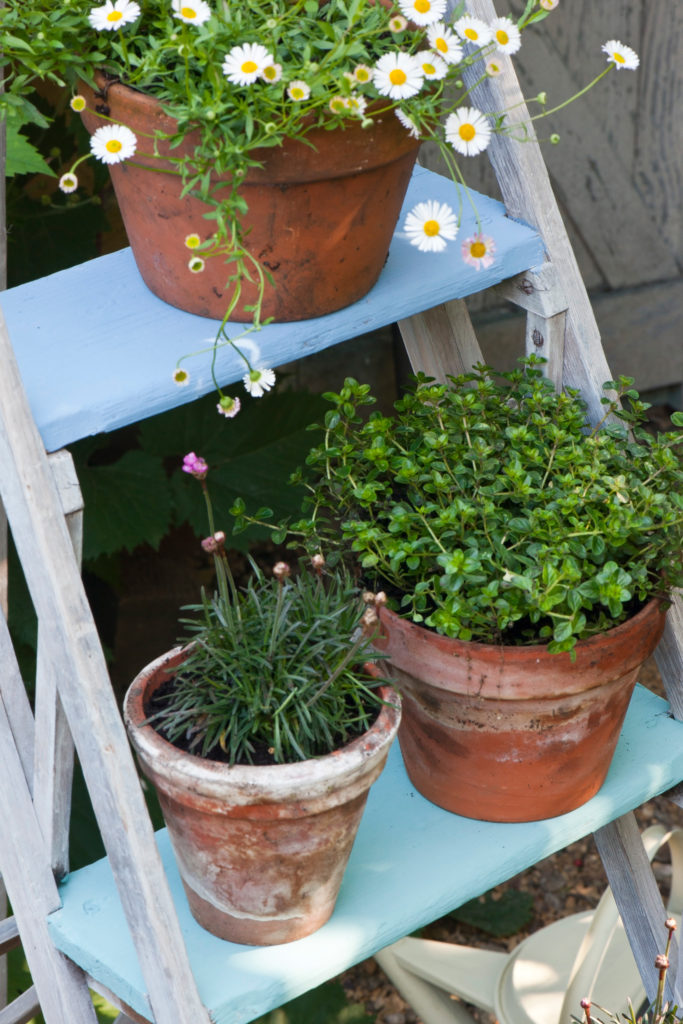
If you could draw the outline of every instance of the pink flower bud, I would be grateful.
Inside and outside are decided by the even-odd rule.
[[[291,572],[290,567],[285,561],[278,561],[273,568],[273,575],[281,582],[290,576]]]
[[[669,968],[670,964],[669,958],[664,954],[658,954],[655,959],[654,966],[659,970],[664,970]]]
[[[208,553],[215,553],[223,548],[225,544],[225,535],[223,531],[218,531],[211,536],[202,540],[201,543],[202,549]]]
[[[320,576],[325,565],[325,559],[323,555],[318,553],[311,556],[311,565],[314,571]]]
[[[669,917],[665,922],[665,926],[670,933],[675,931],[677,928],[677,923],[675,917]]]
[[[197,456],[193,451],[184,456],[183,461],[182,470],[199,480],[203,480],[206,476],[209,468],[203,457]]]

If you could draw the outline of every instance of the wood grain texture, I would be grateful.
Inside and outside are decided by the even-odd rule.
[[[0,1024],[27,1024],[32,1018],[36,1016],[40,1009],[37,993],[35,986],[31,986],[8,1006],[8,1007],[0,1012]]]
[[[74,737],[105,847],[110,855],[146,979],[146,987],[157,1024],[200,1024],[208,1019],[197,993],[185,953],[183,941],[154,845],[151,826],[123,726],[110,685],[100,644],[83,588],[55,483],[39,436],[29,410],[4,324],[0,324],[0,358],[4,367],[0,382],[0,463],[3,467],[2,497],[39,621],[50,622],[52,629],[42,631],[46,657],[59,667],[58,689]],[[16,890],[8,885],[13,905]]]
[[[629,813],[603,827],[595,832],[595,841],[624,924],[635,959],[650,1001],[656,997],[658,974],[653,968],[655,957],[663,951],[667,933],[664,925],[667,915],[633,814]],[[681,1002],[680,990],[676,982],[678,967],[678,943],[674,935],[670,954],[671,968],[667,976],[666,999],[673,999],[679,1006]]]
[[[449,303],[427,310],[421,314],[399,321],[399,328],[413,372],[420,371],[444,383],[448,375],[458,375],[469,371],[474,364],[482,360],[482,356],[466,305],[463,300],[453,300]]]

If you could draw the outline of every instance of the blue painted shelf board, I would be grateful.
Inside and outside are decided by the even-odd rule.
[[[639,685],[634,693],[610,772],[600,792],[580,809],[550,820],[525,824],[497,824],[473,821],[441,810],[418,795],[407,778],[397,743],[392,749],[386,769],[372,790],[332,919],[316,933],[294,943],[272,947],[250,947],[223,942],[201,929],[190,915],[166,831],[158,833],[157,838],[200,993],[216,1024],[243,1024],[347,969],[400,937],[428,923],[678,783],[683,776],[682,726],[670,716],[667,703]],[[49,929],[57,947],[141,1014],[147,1013],[145,986],[106,858],[71,874],[60,888],[64,906],[49,917]]]
[[[81,438],[120,427],[192,400],[213,390],[208,353],[185,362],[192,381],[182,389],[171,380],[177,359],[213,344],[217,322],[180,311],[156,298],[143,283],[129,248],[3,292],[2,306],[33,414],[48,452]],[[364,299],[330,316],[292,323],[269,325],[241,342],[253,366],[279,366],[457,297],[462,298],[543,263],[543,242],[531,228],[507,217],[501,203],[476,193],[457,189],[450,180],[418,167],[413,176],[388,260],[377,284]],[[462,223],[459,236],[444,253],[420,253],[401,230],[405,212],[427,197],[450,203],[457,212],[462,204]],[[459,242],[478,230],[475,208],[484,233],[494,238],[497,246],[495,264],[479,271],[463,263]],[[239,380],[245,371],[244,363],[228,346],[218,354],[216,373],[222,387]],[[229,332],[234,338],[245,326],[234,324]]]

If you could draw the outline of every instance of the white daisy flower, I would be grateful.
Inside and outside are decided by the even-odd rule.
[[[464,261],[468,264],[474,267],[477,271],[487,268],[493,264],[495,256],[496,248],[494,239],[481,233],[477,233],[463,241],[461,247],[461,251]]]
[[[502,73],[503,67],[501,63],[493,57],[486,62],[485,68],[486,74],[490,77],[497,77]]]
[[[278,82],[282,77],[282,64],[273,63],[265,66],[261,72],[261,78],[271,84]]]
[[[389,20],[388,26],[391,32],[396,33],[404,31],[407,27],[407,19],[401,15],[394,15]]]
[[[461,61],[463,54],[463,50],[459,40],[449,27],[442,21],[428,27],[427,32],[427,36],[430,47],[448,64],[456,64]]]
[[[492,32],[488,25],[480,19],[474,17],[469,15],[465,15],[456,21],[454,25],[455,32],[465,41],[473,44],[479,47],[487,45],[492,39]]]
[[[448,66],[442,58],[429,50],[416,53],[415,58],[419,65],[426,80],[441,80],[448,74]]]
[[[193,273],[200,273],[204,271],[206,264],[204,259],[198,256],[193,256],[188,262],[188,269]]]
[[[633,49],[623,44],[616,40],[610,40],[602,46],[602,51],[606,53],[608,58],[608,63],[612,61],[617,69],[624,69],[633,70],[637,69],[640,63],[639,57]]]
[[[418,94],[423,84],[423,75],[419,66],[412,55],[399,51],[384,54],[378,61],[373,70],[373,82],[379,93],[388,96],[393,99],[405,99]]]
[[[492,22],[490,28],[493,36],[493,40],[498,50],[503,53],[510,55],[515,53],[521,48],[521,33],[519,29],[510,17],[499,17]]]
[[[184,387],[189,385],[190,376],[187,370],[178,367],[174,370],[173,377],[174,382],[179,386]]]
[[[540,0],[540,7],[547,11],[551,11],[557,8],[559,4],[559,0]]]
[[[67,172],[60,177],[58,184],[59,189],[64,193],[68,194],[76,191],[78,187],[78,180],[76,175],[70,172]]]
[[[243,376],[242,380],[245,388],[251,396],[257,398],[261,397],[274,386],[276,378],[274,371],[271,369],[260,368],[251,370]]]
[[[367,99],[363,96],[353,96],[348,97],[346,106],[349,113],[353,116],[362,117],[365,113],[367,106]]]
[[[219,414],[224,416],[227,418],[234,418],[239,412],[241,408],[241,402],[239,397],[225,396],[221,397],[220,401],[217,405],[217,410]]]
[[[337,94],[329,100],[328,106],[331,111],[336,114],[345,114],[348,108],[347,102],[347,98],[340,94]]]
[[[137,145],[137,137],[126,125],[112,124],[99,127],[90,138],[90,150],[96,158],[107,164],[115,164],[126,160],[134,155]]]
[[[486,149],[489,144],[492,132],[489,120],[482,112],[474,108],[462,107],[449,115],[445,123],[445,137],[457,152],[467,156],[474,156]]]
[[[446,10],[446,0],[398,0],[398,5],[407,19],[417,25],[422,26],[432,24],[442,18]]]
[[[186,23],[200,25],[208,21],[212,13],[210,8],[204,0],[172,0],[172,9],[174,16]]]
[[[354,81],[361,84],[366,84],[372,81],[372,68],[364,64],[359,64],[354,68],[353,75]]]
[[[103,6],[91,9],[88,18],[90,25],[97,30],[113,30],[121,27],[136,20],[140,14],[140,5],[133,0],[111,0],[107,0]]]
[[[395,115],[403,126],[409,132],[410,136],[417,139],[420,138],[420,133],[418,128],[414,121],[402,110],[399,108],[395,108],[394,111]]]
[[[223,72],[230,82],[239,85],[249,85],[258,79],[265,68],[274,64],[273,55],[267,51],[265,47],[257,43],[247,43],[232,48],[225,58],[222,67]]]
[[[304,80],[294,80],[289,85],[286,91],[290,99],[296,102],[301,102],[306,100],[309,98],[311,90],[309,85]]]
[[[201,239],[198,233],[191,233],[186,236],[184,240],[184,244],[188,249],[193,250],[199,247],[201,243]]]
[[[418,247],[420,251],[440,252],[446,248],[447,242],[455,239],[458,231],[457,220],[453,211],[449,205],[433,200],[418,203],[408,214],[404,224],[404,231],[408,234],[411,244]]]
[[[80,94],[75,94],[70,101],[70,108],[76,112],[82,112],[86,107],[86,102],[85,97]]]

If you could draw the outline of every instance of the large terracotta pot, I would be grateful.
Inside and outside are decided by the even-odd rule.
[[[203,927],[221,938],[240,943],[264,945],[293,941],[318,929],[331,915],[370,788],[382,770],[400,721],[400,698],[387,686],[380,691],[385,703],[370,731],[334,753],[300,763],[268,766],[232,766],[186,754],[162,738],[146,721],[145,703],[184,657],[179,647],[151,663],[136,677],[126,696],[124,710],[126,726],[144,772],[156,788],[192,914]]]
[[[240,190],[249,207],[243,221],[248,249],[272,276],[276,287],[267,285],[261,316],[284,322],[322,316],[357,301],[371,289],[382,270],[419,148],[391,111],[375,117],[371,128],[363,129],[355,118],[342,130],[313,129],[307,136],[308,144],[286,139],[283,146],[253,151],[264,167],[250,170]],[[213,222],[202,217],[210,208],[195,197],[180,198],[181,176],[158,171],[176,169],[164,158],[171,151],[176,158],[192,152],[199,137],[190,136],[172,152],[166,143],[158,143],[158,156],[153,155],[153,134],[174,132],[176,125],[154,98],[118,83],[107,86],[101,78],[102,93],[97,95],[84,84],[80,90],[88,103],[82,119],[91,133],[111,119],[129,126],[138,137],[138,149],[133,159],[109,168],[133,255],[146,285],[164,301],[195,314],[223,319],[231,295],[226,283],[232,268],[221,255],[208,260],[205,271],[197,274],[188,269],[189,252],[183,242],[188,235],[198,233],[203,240],[211,236]],[[230,319],[250,322],[252,314],[244,308],[256,301],[256,286],[244,281],[240,301]]]
[[[389,669],[402,695],[403,707],[399,740],[408,775],[418,790],[431,801],[448,810],[471,818],[493,821],[531,821],[556,816],[579,807],[598,791],[607,773],[641,664],[655,649],[664,628],[665,613],[660,602],[653,600],[631,619],[604,634],[577,643],[574,662],[567,653],[550,654],[545,646],[507,647],[453,640],[404,619],[384,607],[381,611],[382,638],[376,645],[389,655]]]

